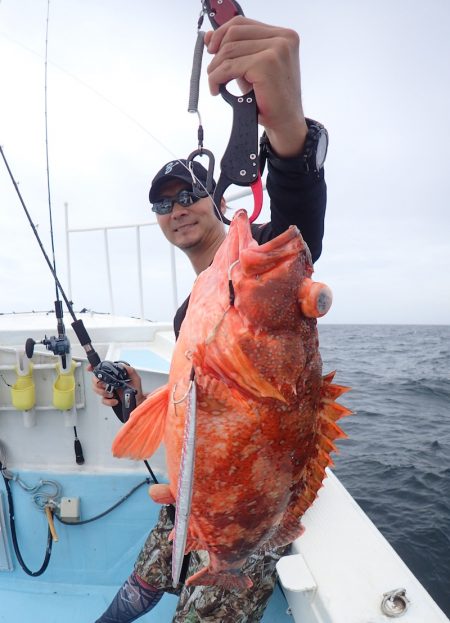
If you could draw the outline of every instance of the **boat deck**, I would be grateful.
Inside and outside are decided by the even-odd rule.
[[[27,623],[93,623],[106,609],[120,586],[132,571],[134,562],[147,534],[156,521],[159,507],[150,500],[145,483],[140,487],[123,503],[105,517],[80,526],[62,524],[55,520],[55,527],[59,540],[53,544],[50,562],[45,572],[39,577],[30,577],[21,569],[10,546],[10,557],[14,562],[14,570],[0,571],[0,622]],[[146,478],[145,474],[125,474],[81,475],[22,472],[19,476],[27,483],[35,483],[39,478],[56,480],[63,486],[63,495],[80,497],[81,520],[89,519],[109,508]],[[16,483],[12,483],[18,541],[24,561],[32,571],[39,569],[44,558],[47,533],[47,524],[43,512],[34,507],[29,494],[21,489]],[[288,605],[281,590],[277,587],[263,619],[264,623],[292,623],[292,618],[286,614]],[[166,594],[152,612],[139,619],[145,622],[170,622],[175,611],[177,596]],[[6,496],[2,494],[4,519],[9,533]]]
[[[75,369],[76,405],[66,412],[54,407],[52,393],[57,372],[55,358],[37,347],[33,359],[33,376],[36,387],[36,404],[32,410],[13,408],[10,387],[16,380],[17,355],[29,337],[39,340],[50,331],[54,318],[32,315],[25,318],[17,316],[0,316],[0,369],[6,383],[0,384],[0,439],[7,452],[8,468],[31,487],[42,478],[57,481],[62,487],[62,497],[80,498],[81,521],[102,514],[148,476],[142,463],[113,458],[110,445],[121,425],[110,408],[103,406],[90,389],[91,379],[79,348],[74,348],[73,356],[80,365]],[[283,592],[277,587],[263,619],[263,623],[362,623],[384,623],[387,619],[381,607],[388,592],[404,587],[409,604],[402,616],[403,623],[450,623],[448,619],[333,474],[329,472],[317,500],[304,515],[305,534],[294,542],[292,555],[282,559],[277,568]],[[59,539],[54,545],[49,566],[41,577],[30,577],[21,569],[12,550],[5,492],[0,480],[0,622],[27,623],[93,623],[100,616],[130,572],[148,533],[155,523],[159,509],[149,498],[144,484],[112,512],[95,521],[81,525],[55,524]],[[173,342],[171,325],[133,320],[89,316],[86,320],[93,341],[101,357],[113,361],[126,358],[138,368],[147,391],[160,387],[166,380]],[[44,513],[33,504],[32,496],[13,481],[12,485],[18,541],[24,560],[33,571],[40,567],[44,558],[48,527]],[[139,620],[169,622],[176,607],[176,597],[166,594],[155,610]],[[151,466],[162,481],[165,477],[164,449],[152,455]],[[82,443],[86,462],[81,466],[74,461],[74,425]]]
[[[0,590],[0,623],[93,623],[108,606],[115,594],[118,587],[107,586],[77,585],[41,583],[32,590],[28,581],[21,582],[17,581],[13,590]],[[286,613],[288,606],[281,590],[277,587],[270,601],[263,619],[263,623],[292,623],[292,618]],[[177,601],[175,596],[166,593],[154,610],[139,619],[143,623],[169,623],[174,613]]]

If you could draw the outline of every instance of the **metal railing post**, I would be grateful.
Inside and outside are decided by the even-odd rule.
[[[140,313],[140,317],[144,320],[144,310],[143,287],[142,260],[141,253],[140,227],[138,224],[136,227],[136,240],[137,252],[138,274],[138,281]]]
[[[65,203],[66,252],[67,260],[68,284],[68,290],[70,298],[72,298],[72,282],[70,252],[70,234],[75,233],[99,231],[103,231],[106,259],[107,278],[108,284],[111,314],[115,313],[111,267],[110,262],[108,231],[114,229],[125,229],[134,228],[136,232],[137,264],[138,273],[139,303],[141,318],[144,318],[144,293],[142,264],[141,241],[141,227],[156,226],[157,222],[151,222],[123,225],[119,225],[69,229],[68,204]],[[175,247],[169,244],[171,272],[172,298],[175,313],[179,305],[178,298],[178,291]],[[247,188],[226,196],[225,200],[229,203],[251,194],[251,190]]]
[[[105,247],[107,271],[108,283],[110,302],[111,312],[114,316],[115,313],[114,302],[112,288],[112,280],[110,262],[109,248],[108,239],[108,229],[103,227]]]
[[[171,243],[170,245],[171,269],[172,292],[174,308],[174,314],[178,308],[178,295],[177,282],[176,265],[175,248]]]
[[[68,202],[64,203],[65,215],[65,226],[66,248],[66,262],[67,266],[68,286],[68,292],[69,300],[72,300],[72,290],[71,275],[70,252],[69,226],[68,215]]]

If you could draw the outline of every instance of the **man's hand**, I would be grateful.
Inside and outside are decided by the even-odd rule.
[[[207,32],[205,36],[205,43],[209,52],[214,56],[208,68],[210,90],[213,95],[219,94],[219,86],[235,79],[244,93],[254,88],[259,114],[259,123],[264,126],[273,150],[281,157],[295,156],[301,152],[306,137],[307,129],[302,107],[301,97],[299,51],[299,36],[294,30],[267,25],[238,15],[216,30]]]
[[[118,405],[118,400],[114,398],[112,393],[106,392],[106,388],[105,384],[93,375],[92,378],[92,390],[101,397],[102,403],[106,406],[112,407]],[[123,364],[122,364],[127,371],[130,381],[127,383],[137,391],[136,398],[136,407],[145,400],[146,396],[142,391],[142,385],[140,376],[133,367]],[[88,365],[87,370],[91,372],[93,371],[92,365]]]

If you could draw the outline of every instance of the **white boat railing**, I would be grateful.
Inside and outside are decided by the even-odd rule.
[[[144,299],[144,291],[142,271],[141,242],[141,228],[158,226],[157,222],[131,223],[124,225],[101,226],[81,228],[70,228],[68,220],[68,204],[65,202],[65,221],[66,251],[68,282],[68,293],[70,300],[72,296],[71,260],[70,251],[70,234],[85,233],[97,231],[103,232],[104,248],[104,252],[106,264],[108,289],[110,311],[114,315],[115,311],[112,282],[110,250],[109,244],[108,233],[112,230],[117,230],[134,229],[136,240],[136,262],[138,281],[138,289],[140,318],[145,318]],[[173,245],[170,245],[170,261],[172,294],[174,310],[178,309],[178,293],[176,269],[175,252]]]
[[[71,261],[70,238],[71,234],[76,234],[92,232],[103,232],[104,250],[106,265],[109,302],[110,311],[114,316],[115,310],[113,291],[109,239],[108,235],[111,230],[135,230],[136,246],[136,263],[138,282],[139,312],[141,319],[145,318],[143,273],[142,268],[141,239],[141,231],[143,228],[159,226],[157,222],[130,223],[123,225],[100,226],[80,228],[69,228],[68,204],[65,202],[65,225],[66,247],[66,255],[68,282],[68,294],[70,299],[72,299],[72,276]],[[169,244],[170,250],[170,264],[173,312],[177,310],[179,305],[175,250],[174,246]],[[252,194],[248,187],[228,195],[225,198],[227,204]]]

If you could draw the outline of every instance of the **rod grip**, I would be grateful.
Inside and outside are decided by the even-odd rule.
[[[87,356],[88,360],[92,367],[96,367],[101,361],[100,357],[91,344],[91,340],[85,328],[82,320],[78,319],[72,323],[72,327],[81,345],[85,349]]]

